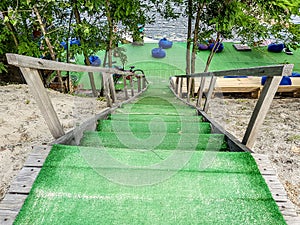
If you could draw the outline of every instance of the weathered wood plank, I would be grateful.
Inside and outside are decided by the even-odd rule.
[[[97,97],[97,92],[95,84],[94,76],[93,72],[88,72],[88,74],[89,78],[92,91],[94,97]]]
[[[190,102],[190,96],[192,85],[192,79],[190,76],[188,79],[187,77],[187,82],[188,86],[187,91],[187,102]]]
[[[0,202],[0,224],[3,225],[12,225],[16,217],[24,203],[24,202],[27,197],[27,195],[19,194],[6,194],[5,198]]]
[[[8,191],[8,193],[13,194],[29,194],[29,193],[34,182],[40,171],[40,168],[27,167],[23,167],[18,174],[15,179],[12,183]]]
[[[111,91],[110,91],[108,78],[108,74],[106,73],[102,73],[103,75],[104,90],[104,94],[106,98],[107,103],[107,107],[112,107]]]
[[[288,225],[299,225],[300,223],[300,217],[299,216],[297,217],[286,216],[284,217]]]
[[[203,95],[205,85],[206,79],[206,77],[205,76],[201,77],[201,79],[197,92],[198,99],[197,97],[196,107],[200,107],[201,105],[201,103]]]
[[[44,146],[46,147],[39,146],[35,146],[30,154],[26,160],[24,164],[24,167],[42,167],[51,149],[51,146]]]
[[[111,99],[112,97],[112,102],[115,103],[117,99],[115,89],[115,87],[112,75],[107,73],[106,74],[107,78],[108,76],[108,82],[110,91]]]
[[[145,76],[143,74],[142,79],[142,88],[145,89],[146,87],[146,85],[148,82]]]
[[[112,103],[116,101],[115,90],[115,88],[113,84],[112,84],[113,82],[109,73],[104,73],[103,71],[102,75],[102,79],[104,88],[104,94],[107,100],[107,106],[110,107],[112,106]]]
[[[124,90],[125,98],[127,101],[128,97],[128,91],[126,79],[126,76],[123,75],[123,80]]]
[[[206,98],[203,109],[203,111],[207,113],[209,108],[209,105],[213,95],[214,91],[217,78],[216,77],[212,77],[211,80],[209,88],[207,93]]]
[[[263,169],[264,167],[271,168],[272,166],[267,156],[262,154],[251,153],[256,162],[260,171],[261,171],[262,175],[264,178],[269,188],[273,198],[278,206],[280,211],[284,217],[288,225],[300,224],[300,218],[297,214],[295,208],[295,207],[288,198],[287,194],[283,186],[278,179],[277,175],[275,174],[270,175],[266,174],[263,173]]]
[[[134,77],[130,76],[130,81],[129,79],[131,90],[131,95],[133,98],[134,94],[134,91],[133,78]]]
[[[270,107],[279,85],[281,78],[280,76],[274,76],[272,77],[267,77],[267,79],[263,89],[255,107],[249,122],[243,139],[242,142],[244,144],[250,148],[252,148],[254,144],[260,128]],[[288,65],[284,65],[281,71],[282,72],[281,76],[287,75],[287,74],[292,72],[293,65],[289,64]]]
[[[183,88],[183,82],[184,80],[182,76],[180,79],[179,93],[178,96],[181,97],[182,97],[182,96],[183,90],[182,92]]]
[[[139,76],[137,77],[138,81],[137,79],[138,87],[138,92],[140,92],[142,88],[141,85],[141,79],[143,79]]]
[[[65,134],[62,126],[55,111],[51,101],[44,87],[39,75],[38,71],[34,69],[20,67],[20,69],[35,99],[42,114],[51,133],[54,138],[57,138],[64,135]]]
[[[227,76],[233,76],[231,75],[239,76],[243,75],[244,76],[275,76],[290,75],[292,72],[293,64],[288,64],[284,65],[278,65],[266,66],[256,67],[228,70],[209,72],[196,73],[188,75],[178,75],[175,77],[209,77],[214,76],[218,77]]]
[[[174,91],[175,89],[175,94],[178,94],[179,88],[179,77],[174,78],[177,80],[175,80],[175,84]],[[173,79],[171,79],[173,82],[174,83]]]
[[[7,53],[6,56],[9,64],[14,65],[18,67],[24,67],[36,69],[51,70],[69,71],[80,72],[106,72],[111,74],[115,73],[128,75],[132,74],[131,72],[116,70],[118,69],[89,66],[79,65],[67,63],[53,61],[51,60],[46,60],[38,58],[9,53]]]

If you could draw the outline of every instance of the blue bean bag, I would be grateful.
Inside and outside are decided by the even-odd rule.
[[[152,57],[157,58],[164,58],[166,55],[165,49],[164,51],[162,48],[155,48],[153,49],[152,50]]]
[[[223,43],[212,43],[209,45],[209,49],[212,50],[215,44],[217,44],[217,47],[219,45],[218,49],[215,51],[218,53],[223,51],[224,47]]]
[[[99,57],[97,56],[89,56],[89,60],[91,65],[94,66],[100,66],[101,65],[101,61]]]
[[[272,44],[269,44],[267,50],[270,52],[277,52],[277,53],[281,52],[284,48],[284,44],[280,43],[278,44],[274,43],[270,43]]]
[[[70,42],[70,46],[75,45],[81,46],[80,40],[74,38],[74,40],[73,38]]]
[[[160,48],[167,49],[172,47],[172,41],[170,41],[165,38],[164,38],[160,40],[159,43],[158,42]]]
[[[289,76],[283,76],[281,81],[279,85],[290,85],[292,84],[291,80]],[[261,84],[264,85],[266,81],[267,77],[268,76],[263,76],[261,80]]]
[[[198,44],[198,50],[208,50],[209,48],[210,47],[206,44]]]
[[[60,46],[64,48],[65,51],[67,49],[67,45],[65,41],[62,41],[60,44]]]
[[[292,72],[291,77],[300,77],[300,73],[298,72]]]

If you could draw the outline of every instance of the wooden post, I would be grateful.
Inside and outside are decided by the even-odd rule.
[[[130,81],[129,79],[131,90],[131,96],[134,96],[134,89],[133,82],[133,78],[134,77],[130,76]]]
[[[56,139],[64,135],[65,134],[62,126],[55,111],[51,101],[41,80],[39,74],[37,70],[28,68],[20,67],[20,69],[35,99],[42,114],[51,133],[54,138]]]
[[[92,92],[94,97],[97,97],[97,92],[94,79],[94,75],[93,72],[88,72],[88,74],[91,86]]]
[[[197,97],[196,107],[199,107],[201,104],[202,99],[203,95],[203,94],[205,83],[206,78],[205,77],[201,77],[200,83],[197,93],[198,99]]]
[[[193,78],[189,77],[187,79],[187,102],[190,102],[190,95],[192,84],[192,79]]]
[[[203,111],[207,113],[207,112],[209,108],[209,104],[211,100],[214,90],[217,78],[218,77],[212,76],[211,79],[208,91],[204,105],[203,110]]]
[[[113,103],[116,102],[116,95],[115,88],[112,75],[113,74],[109,74],[107,72],[105,76],[107,77],[110,91],[111,98]]]
[[[179,81],[179,77],[176,77],[175,85],[175,89],[174,87],[175,90],[175,93],[178,95]]]
[[[145,89],[146,87],[146,78],[144,74],[142,77],[142,89]]]
[[[121,76],[123,77],[124,90],[125,96],[126,101],[128,98],[127,84],[126,79],[126,75]]]
[[[110,89],[108,81],[108,74],[106,73],[102,73],[103,77],[104,89],[104,94],[107,100],[107,106],[110,107],[112,106],[112,103],[110,93]]]
[[[141,81],[142,77],[141,76],[137,76],[138,82],[138,92],[142,91],[141,90]]]
[[[183,83],[183,77],[181,77],[180,80],[180,84],[179,93],[179,97],[182,97],[182,93]]]
[[[260,96],[255,107],[250,120],[243,139],[242,142],[244,144],[251,149],[253,147],[254,143],[259,131],[259,129],[262,124],[269,109],[273,99],[275,95],[279,85],[282,78],[281,76],[276,76],[272,77],[267,77],[267,79],[265,83]],[[282,76],[288,75],[292,74],[293,64],[284,65],[284,66],[282,70]]]

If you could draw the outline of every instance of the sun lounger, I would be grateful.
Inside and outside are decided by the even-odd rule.
[[[233,44],[233,47],[238,51],[251,51],[251,49],[248,45],[244,44]]]

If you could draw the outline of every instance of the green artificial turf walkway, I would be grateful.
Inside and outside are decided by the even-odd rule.
[[[65,224],[77,225],[118,224],[140,225],[145,224],[222,224],[250,224],[286,224],[273,198],[250,153],[244,152],[229,152],[223,134],[212,134],[209,124],[203,122],[194,109],[178,101],[167,87],[167,80],[150,78],[151,86],[138,100],[119,109],[106,120],[98,122],[97,131],[85,132],[80,146],[71,146],[57,145],[53,146],[39,175],[14,224],[42,225]]]
[[[134,66],[138,69],[143,69],[147,77],[158,76],[166,78],[171,76],[185,74],[186,62],[185,58],[186,52],[186,42],[174,42],[172,48],[168,49],[165,49],[166,53],[166,57],[161,59],[153,58],[151,55],[151,50],[158,47],[158,43],[145,43],[144,46],[134,46],[130,44],[127,44],[120,46],[125,48],[128,61],[124,67],[128,70],[130,66]],[[293,55],[288,55],[283,52],[279,53],[268,52],[266,47],[252,47],[252,51],[236,51],[231,42],[225,42],[223,51],[215,55],[210,66],[209,71],[225,70],[232,69],[255,67],[262,66],[275,65],[289,63],[294,64],[294,71],[300,72],[300,49],[296,50]],[[204,72],[205,64],[209,54],[209,51],[198,51],[196,58],[196,72]],[[84,87],[86,89],[90,89],[90,84],[88,75],[83,73],[77,73],[81,79],[80,82]],[[83,56],[78,54],[76,61],[77,64],[84,64]],[[112,58],[116,63],[113,65],[122,66],[119,57]],[[100,51],[95,54],[99,56],[102,62],[104,58],[104,51]],[[95,75],[96,84],[98,89],[100,86],[100,76]]]

